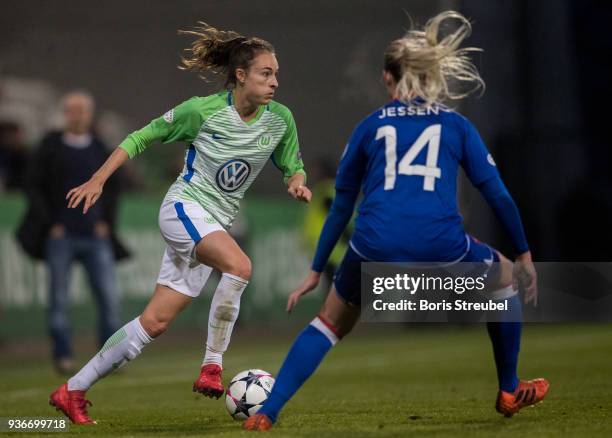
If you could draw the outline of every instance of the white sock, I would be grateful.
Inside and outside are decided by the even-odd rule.
[[[120,367],[127,362],[137,357],[141,352],[142,348],[153,340],[144,329],[138,317],[125,325],[111,336],[105,343],[100,351],[74,376],[68,380],[68,390],[87,390],[100,379]]]
[[[209,316],[207,341],[203,365],[212,364],[217,364],[222,367],[222,355],[226,351],[229,344],[234,324],[238,316],[240,305],[240,300],[242,293],[248,284],[248,281],[228,273],[223,273],[215,292],[212,301]]]

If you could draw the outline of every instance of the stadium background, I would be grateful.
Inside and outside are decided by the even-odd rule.
[[[602,102],[610,102],[612,90],[609,80],[612,41],[606,33],[612,10],[589,1],[550,0],[501,2],[463,1],[373,1],[363,0],[307,1],[121,1],[88,2],[69,0],[61,2],[26,1],[4,6],[0,19],[0,119],[20,123],[31,151],[40,135],[58,122],[57,100],[64,92],[77,88],[88,89],[97,99],[97,129],[110,144],[117,144],[124,136],[188,97],[213,93],[220,85],[177,70],[180,54],[190,40],[175,33],[203,20],[218,27],[264,38],[275,44],[281,70],[277,98],[294,112],[306,168],[312,171],[321,161],[336,165],[350,131],[360,119],[386,100],[379,78],[384,47],[410,25],[407,13],[417,24],[445,9],[457,9],[473,20],[475,30],[465,44],[485,49],[474,59],[488,87],[484,96],[465,100],[458,108],[474,122],[493,153],[505,181],[519,207],[536,261],[608,260],[611,240],[612,198],[611,154]],[[267,333],[284,326],[289,337],[310,317],[322,301],[322,291],[309,297],[291,319],[283,313],[285,296],[298,284],[308,270],[311,254],[302,246],[300,228],[305,208],[287,199],[277,170],[269,164],[246,197],[242,221],[245,246],[254,263],[254,276],[242,306],[238,335],[250,331]],[[158,204],[180,168],[184,151],[182,145],[156,145],[130,164],[131,188],[122,199],[120,232],[135,256],[119,268],[125,320],[139,311],[151,292],[164,246],[156,224]],[[8,368],[17,367],[21,357],[46,359],[44,317],[46,288],[44,267],[30,262],[15,243],[13,233],[25,209],[24,197],[16,191],[0,193],[0,350]],[[509,254],[509,242],[479,195],[466,183],[461,184],[460,200],[467,230]],[[79,340],[89,340],[94,314],[89,293],[79,267],[73,279],[73,318]],[[193,335],[193,345],[200,345],[206,322],[210,290],[178,319],[175,333]],[[86,358],[92,348],[84,341],[78,357]],[[278,359],[290,340],[281,337]],[[559,327],[559,333],[570,333],[567,328]]]

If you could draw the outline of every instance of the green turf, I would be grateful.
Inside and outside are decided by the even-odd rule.
[[[526,437],[589,436],[612,436],[612,339],[610,326],[569,326],[539,325],[525,327],[519,374],[525,377],[545,376],[551,380],[551,391],[545,402],[506,420],[493,410],[496,384],[489,343],[484,326],[409,328],[377,325],[373,331],[363,327],[333,350],[315,375],[288,405],[270,436],[415,436]],[[226,412],[224,402],[205,399],[190,392],[199,361],[201,339],[170,334],[150,345],[138,360],[98,384],[88,394],[94,405],[89,411],[100,423],[94,427],[71,427],[70,435],[127,436],[248,436]],[[0,416],[53,416],[57,414],[47,404],[47,394],[62,381],[53,372],[41,353],[22,348],[19,352],[3,353],[0,360]],[[239,334],[226,357],[226,379],[246,368],[262,368],[275,374],[296,331],[292,329],[285,334]]]

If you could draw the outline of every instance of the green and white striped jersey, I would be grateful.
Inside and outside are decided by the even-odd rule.
[[[282,171],[285,180],[297,173],[305,173],[300,153],[295,122],[288,108],[274,101],[260,107],[255,118],[247,122],[243,121],[233,105],[232,92],[225,91],[206,97],[193,97],[172,109],[143,128],[130,134],[119,146],[125,150],[131,159],[157,140],[166,143],[176,141],[187,142],[184,170],[169,189],[166,199],[196,201],[223,226],[229,227],[237,214],[240,201],[269,158]]]

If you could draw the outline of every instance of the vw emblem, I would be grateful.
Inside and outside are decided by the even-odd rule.
[[[227,162],[219,169],[216,175],[216,182],[221,189],[226,192],[233,192],[240,188],[246,180],[250,174],[251,168],[247,161],[240,159],[235,159]]]

